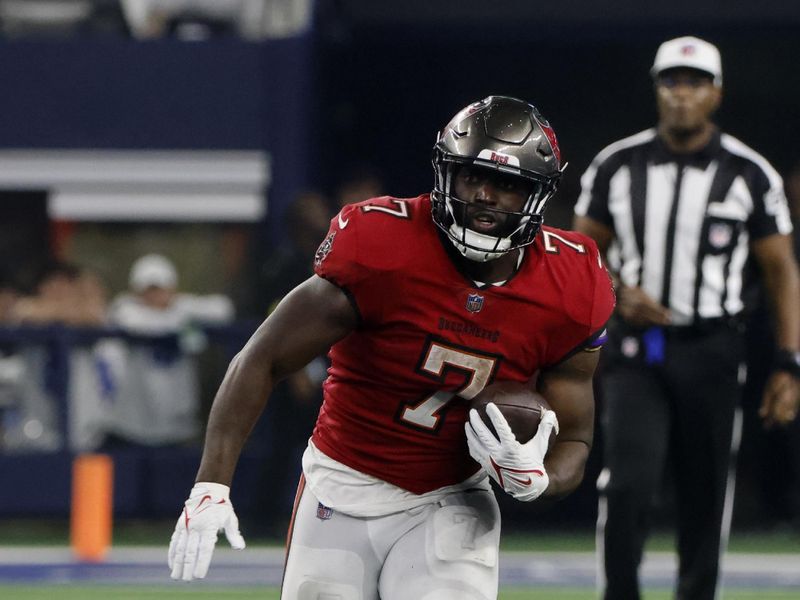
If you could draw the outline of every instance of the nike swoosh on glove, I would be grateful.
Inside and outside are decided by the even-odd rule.
[[[518,442],[500,409],[493,403],[488,403],[485,410],[497,432],[497,438],[491,432],[475,409],[470,410],[469,419],[465,424],[465,429],[470,456],[509,494],[519,501],[532,501],[539,497],[549,486],[549,478],[544,466],[544,459],[549,447],[549,439],[552,432],[558,433],[558,422],[554,411],[544,409],[536,435],[523,445]]]
[[[245,549],[245,542],[239,530],[239,522],[229,498],[229,487],[222,484],[207,482],[198,482],[194,486],[179,518],[170,542],[168,557],[168,563],[172,578],[190,581],[195,578],[204,578],[208,571],[219,530],[223,530],[232,548],[239,550]]]

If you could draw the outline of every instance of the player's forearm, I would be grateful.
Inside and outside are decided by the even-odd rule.
[[[561,498],[573,492],[579,485],[583,479],[586,464],[590,448],[584,441],[557,441],[553,447],[548,453],[544,463],[549,477],[549,485],[541,497],[548,498]]]
[[[202,459],[195,481],[207,481],[221,483],[230,486],[241,451],[255,423],[263,410],[272,389],[272,378],[269,370],[247,355],[245,351],[236,356],[231,363],[214,401],[209,417]]]
[[[593,442],[594,416],[593,375],[599,359],[599,352],[579,352],[556,367],[541,373],[538,383],[538,389],[549,402],[560,422],[560,431],[552,447],[546,455],[544,463],[550,482],[544,494],[547,497],[562,497],[574,491],[582,481],[586,462]]]

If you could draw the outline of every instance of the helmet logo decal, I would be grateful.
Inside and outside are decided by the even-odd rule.
[[[540,127],[547,138],[556,158],[557,162],[561,164],[561,153],[555,133],[549,122],[539,111],[536,107],[532,106],[532,115],[537,123]]]
[[[488,149],[482,149],[476,158],[494,162],[500,165],[508,165],[518,167],[520,166],[518,157],[501,153]]]
[[[540,123],[541,128],[548,140],[555,156],[559,164],[561,163],[561,154],[557,139],[554,131],[548,124]]]
[[[318,267],[325,259],[330,252],[331,251],[333,242],[336,235],[336,231],[334,231],[329,234],[321,244],[315,254],[314,263]]]
[[[474,294],[468,294],[465,307],[469,312],[475,313],[480,312],[483,307],[484,301],[484,297],[476,293]]]

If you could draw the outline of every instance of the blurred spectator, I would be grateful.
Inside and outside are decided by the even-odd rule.
[[[17,404],[17,396],[16,391],[24,370],[20,357],[15,352],[14,345],[9,343],[0,343],[0,439],[5,439],[5,423],[6,412]],[[0,270],[0,326],[6,326],[10,319],[13,308],[19,296],[19,292],[10,274],[4,270]]]
[[[119,0],[0,0],[0,19],[3,35],[10,38],[21,37],[60,37],[98,35],[110,35],[129,36],[129,31]]]
[[[233,317],[233,306],[229,299],[221,294],[199,295],[178,292],[178,275],[175,267],[169,259],[157,254],[148,254],[136,260],[131,269],[129,279],[129,286],[131,293],[122,294],[113,301],[111,308],[111,322],[132,332],[140,334],[156,334],[179,333],[192,323],[228,323]]]
[[[284,295],[313,274],[313,259],[315,252],[328,230],[332,213],[327,198],[318,192],[310,191],[299,194],[287,209],[285,216],[287,232],[287,242],[278,248],[267,258],[261,271],[256,301],[261,308],[257,311],[262,317],[272,311],[277,303]]]
[[[56,323],[77,326],[104,325],[106,314],[106,296],[105,289],[96,274],[72,264],[64,262],[51,262],[43,267],[35,286],[35,293],[18,299],[10,310],[9,321],[17,323],[37,324]]]
[[[383,180],[379,172],[373,167],[366,165],[359,165],[350,169],[345,176],[339,183],[336,190],[336,195],[337,207],[340,209],[349,204],[355,203],[372,198],[384,195],[384,185]]]
[[[199,387],[194,356],[205,347],[205,338],[196,325],[228,323],[234,318],[233,304],[228,297],[219,294],[196,295],[178,292],[178,274],[172,262],[162,255],[150,254],[137,259],[131,269],[129,279],[130,293],[124,293],[112,302],[109,322],[136,336],[146,336],[145,340],[130,342],[123,357],[110,368],[117,378],[108,428],[107,445],[134,444],[153,446],[184,443],[194,440],[198,434]]]
[[[136,38],[175,37],[189,42],[223,36],[238,36],[248,39],[259,39],[269,37],[282,37],[295,34],[307,28],[311,17],[311,0],[122,0],[122,5],[131,28]]]
[[[96,380],[95,345],[72,347],[68,351],[54,339],[50,343],[21,344],[6,360],[7,371],[5,380],[8,405],[3,417],[3,446],[9,450],[35,450],[52,451],[60,448],[63,442],[61,414],[65,411],[70,446],[77,450],[89,444],[75,440],[96,439],[103,414],[96,395],[89,393]],[[37,278],[34,294],[18,297],[7,309],[5,320],[12,325],[95,327],[104,325],[106,317],[106,290],[97,275],[72,263],[52,262],[45,265]],[[85,393],[71,394],[72,389],[81,389]],[[75,388],[66,389],[69,381]]]

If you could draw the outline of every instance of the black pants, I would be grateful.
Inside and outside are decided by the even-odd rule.
[[[730,474],[731,484],[728,496],[732,496],[734,422],[741,395],[742,334],[726,323],[704,331],[656,331],[659,343],[631,331],[616,329],[609,343],[609,360],[602,379],[604,398],[602,421],[604,437],[604,469],[598,481],[600,492],[598,532],[605,569],[606,600],[639,600],[638,571],[648,530],[648,518],[667,463],[673,467],[676,495],[679,568],[676,597],[681,600],[714,600],[720,555],[726,544],[733,498],[725,498]]]

